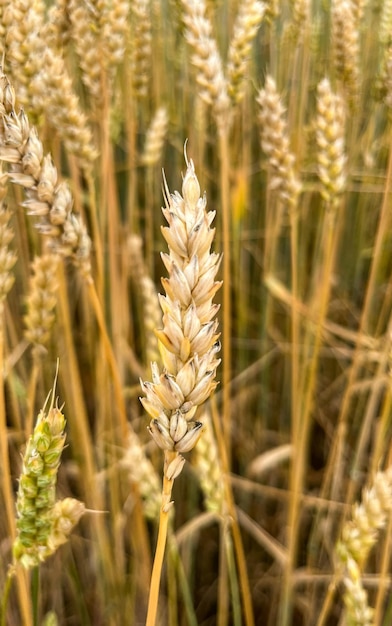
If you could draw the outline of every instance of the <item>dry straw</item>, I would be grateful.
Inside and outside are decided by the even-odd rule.
[[[167,295],[159,297],[163,315],[163,329],[156,331],[163,365],[162,371],[156,363],[152,363],[152,382],[141,382],[144,395],[140,400],[151,418],[149,430],[156,443],[165,453],[160,525],[151,583],[147,625],[155,624],[161,572],[165,547],[173,481],[181,473],[185,460],[180,454],[190,450],[195,446],[202,432],[202,423],[195,418],[197,409],[211,394],[217,385],[215,379],[216,369],[220,361],[216,356],[220,349],[219,334],[215,317],[219,307],[212,300],[221,283],[214,280],[220,263],[219,255],[210,251],[215,232],[211,225],[216,212],[206,210],[206,196],[200,196],[200,188],[192,160],[186,159],[187,168],[182,187],[182,196],[177,192],[170,194],[165,181],[165,207],[162,211],[169,225],[161,230],[169,248],[169,254],[161,254],[169,276],[161,281]]]

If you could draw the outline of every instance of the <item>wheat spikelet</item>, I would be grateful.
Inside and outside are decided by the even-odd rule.
[[[33,433],[29,439],[23,458],[23,467],[19,482],[16,507],[18,515],[17,522],[17,534],[13,547],[14,560],[27,569],[36,566],[47,558],[64,542],[84,511],[84,504],[68,498],[60,503],[55,503],[57,475],[66,436],[64,431],[66,422],[63,413],[54,403],[54,392],[47,412],[45,407],[39,413]]]
[[[219,360],[216,356],[220,348],[215,317],[219,306],[212,304],[212,298],[220,286],[214,279],[219,267],[219,255],[210,251],[215,230],[210,227],[216,212],[206,212],[206,197],[200,197],[200,189],[192,161],[187,161],[187,170],[183,181],[182,196],[177,192],[170,195],[165,183],[166,205],[163,212],[169,226],[161,229],[169,247],[169,254],[161,254],[170,277],[161,279],[167,295],[159,297],[163,315],[163,329],[156,331],[164,367],[161,373],[156,363],[152,363],[152,382],[141,382],[145,396],[140,400],[152,419],[148,430],[161,449],[179,452],[185,452],[193,448],[201,433],[202,423],[194,420],[197,407],[208,398],[216,386],[215,377]]]
[[[367,596],[361,581],[361,568],[365,562],[372,548],[377,542],[379,531],[385,527],[388,517],[392,509],[392,467],[383,472],[377,472],[370,488],[365,488],[362,493],[362,502],[353,506],[351,519],[344,525],[341,537],[336,547],[336,553],[338,561],[338,567],[343,570],[343,581],[345,585],[345,593],[344,598],[347,616],[347,624],[371,625],[373,612],[367,605]]]
[[[183,12],[183,21],[185,25],[185,37],[193,51],[192,62],[197,69],[197,75],[196,79],[200,89],[199,96],[211,107],[218,126],[224,127],[229,121],[230,100],[228,94],[227,82],[224,74],[222,60],[215,40],[212,34],[212,26],[207,17],[205,4],[204,0],[182,0]]]
[[[32,264],[33,274],[30,284],[30,290],[27,299],[27,313],[24,318],[25,328],[25,336],[27,340],[35,345],[39,349],[45,348],[49,341],[55,318],[54,310],[57,303],[56,293],[58,286],[57,274],[59,259],[58,255],[48,254],[40,257],[36,257]]]
[[[68,497],[55,503],[51,512],[52,526],[47,543],[47,547],[49,554],[53,554],[59,547],[68,541],[69,536],[80,519],[85,512],[85,505],[81,501]]]
[[[73,201],[71,192],[66,182],[59,182],[57,172],[50,155],[44,156],[42,144],[34,127],[30,128],[29,121],[23,110],[15,112],[15,93],[5,74],[0,74],[0,110],[2,114],[2,120],[0,128],[0,160],[8,162],[11,170],[10,181],[23,187],[26,198],[22,205],[27,210],[27,214],[37,218],[36,227],[40,233],[46,236],[49,249],[55,253],[72,258],[86,276],[90,276],[90,253],[91,243],[84,224],[80,217],[72,211]]]
[[[318,84],[317,95],[317,105],[316,138],[319,150],[317,156],[319,177],[322,184],[322,194],[328,203],[335,202],[339,194],[344,191],[346,181],[345,170],[346,157],[344,149],[345,145],[344,139],[345,123],[344,104],[341,98],[333,93],[328,79],[324,79]]]
[[[294,169],[294,156],[290,151],[287,133],[287,125],[284,116],[285,111],[277,91],[275,81],[271,76],[267,76],[264,89],[260,90],[257,99],[260,108],[258,116],[261,130],[261,145],[268,159],[268,163],[271,174],[270,188],[276,191],[282,202],[292,206],[296,204],[298,195],[300,191],[300,184]]]
[[[145,0],[136,0],[132,4],[132,10],[134,26],[133,31],[131,55],[132,79],[133,88],[135,96],[140,99],[147,96],[150,75],[151,55],[151,22],[149,1]]]
[[[352,3],[348,0],[334,0],[331,9],[332,31],[333,61],[337,77],[344,85],[350,107],[355,107],[358,96],[359,88],[359,33],[354,14]]]
[[[155,113],[147,132],[143,153],[141,159],[142,164],[148,166],[153,166],[161,160],[164,142],[166,137],[169,119],[167,111],[165,107],[159,107]]]
[[[244,83],[251,50],[252,43],[256,35],[265,13],[266,9],[265,5],[257,0],[244,0],[240,5],[234,27],[234,31],[228,53],[227,71],[228,93],[234,105],[238,104],[244,96]]]

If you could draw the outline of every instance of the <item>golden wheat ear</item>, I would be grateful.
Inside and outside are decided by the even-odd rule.
[[[192,160],[188,159],[185,151],[187,169],[183,180],[182,193],[171,194],[164,179],[165,205],[162,211],[169,226],[162,228],[162,233],[168,245],[169,253],[162,253],[162,259],[169,276],[161,279],[166,295],[159,296],[163,315],[163,329],[156,330],[163,366],[161,371],[156,362],[152,364],[152,381],[140,382],[144,395],[140,400],[151,419],[149,431],[157,445],[164,450],[164,470],[159,532],[151,583],[147,623],[151,626],[155,624],[158,600],[160,579],[167,533],[168,517],[172,504],[171,495],[174,479],[181,473],[185,460],[181,455],[194,447],[201,435],[203,424],[195,418],[197,408],[211,395],[217,384],[215,380],[216,370],[220,362],[216,355],[220,349],[218,323],[215,317],[219,307],[213,303],[213,298],[221,283],[215,280],[220,262],[220,255],[212,252],[211,247],[215,232],[211,225],[216,213],[206,209],[206,197],[201,195],[199,183]]]

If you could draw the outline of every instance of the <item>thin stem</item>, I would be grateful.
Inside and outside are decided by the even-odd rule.
[[[223,271],[223,308],[224,314],[222,336],[222,341],[224,354],[223,361],[223,436],[226,448],[228,469],[230,468],[231,462],[231,448],[230,439],[231,425],[230,402],[231,358],[231,319],[232,315],[231,298],[231,283],[230,260],[231,256],[230,243],[231,221],[230,216],[229,193],[229,188],[228,133],[226,129],[219,129],[220,179],[222,222]]]
[[[121,437],[127,437],[129,432],[122,386],[119,375],[116,361],[111,343],[108,334],[100,302],[93,281],[89,280],[87,284],[88,289],[88,293],[96,318],[103,342],[106,355],[111,371],[115,397],[118,411],[119,411],[121,432]],[[144,373],[142,368],[138,365],[135,357],[134,361],[135,367],[140,367],[138,374],[143,377]]]
[[[171,557],[176,568],[179,582],[179,587],[183,598],[185,615],[188,626],[198,626],[198,625],[192,602],[192,597],[187,578],[179,553],[177,542],[173,534],[169,531],[168,542],[168,548],[169,548]]]
[[[254,626],[254,619],[251,594],[245,556],[235,503],[229,478],[228,461],[218,414],[215,396],[211,396],[211,412],[214,428],[216,435],[220,459],[222,466],[222,471],[225,487],[225,498],[231,522],[231,526],[238,570],[246,626]]]
[[[217,625],[218,626],[227,626],[229,615],[228,604],[229,606],[228,581],[228,569],[225,534],[228,532],[227,523],[223,522],[221,525],[221,529],[219,547],[220,545],[219,562],[218,596]]]
[[[327,311],[336,243],[335,235],[336,211],[327,205],[323,246],[324,254],[323,273],[320,277],[321,293],[317,289],[314,303],[318,309],[317,324],[313,334],[309,337],[308,348],[311,355],[307,367],[303,369],[303,391],[300,395],[299,400],[303,399],[303,403],[297,407],[298,415],[301,415],[301,424],[293,431],[295,453],[291,467],[290,484],[291,496],[288,517],[288,561],[284,575],[281,606],[280,623],[285,626],[290,623],[292,611],[292,599],[293,577],[296,561],[300,515],[300,504],[302,496],[306,466],[306,456],[308,446],[314,393],[319,355],[322,342],[322,330]]]
[[[149,598],[146,622],[146,626],[155,626],[157,614],[161,576],[166,544],[170,509],[171,495],[174,481],[167,478],[166,473],[166,469],[171,462],[179,453],[166,450],[164,458],[164,469],[162,493],[162,504],[160,512],[159,526],[157,542],[151,579]]]
[[[38,566],[34,567],[31,573],[31,592],[33,608],[33,626],[39,626],[39,579],[40,575],[39,568]]]
[[[9,595],[11,590],[12,582],[16,572],[15,566],[11,566],[8,570],[1,601],[0,612],[0,626],[6,626],[6,621],[7,607]]]
[[[0,371],[1,375],[0,382],[0,447],[1,469],[1,484],[8,530],[9,536],[13,543],[16,535],[14,502],[11,481],[11,474],[8,445],[8,432],[6,416],[4,390],[4,332],[3,319],[4,312],[3,305],[1,302],[0,309]],[[19,605],[22,617],[23,623],[27,624],[31,623],[31,607],[29,601],[29,596],[26,578],[23,571],[19,570],[17,573],[17,586],[19,601]]]

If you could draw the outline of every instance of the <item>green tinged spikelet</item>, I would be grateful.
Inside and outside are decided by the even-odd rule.
[[[65,431],[66,421],[61,409],[54,405],[54,393],[48,412],[45,407],[39,413],[34,430],[28,441],[23,459],[22,473],[20,477],[16,504],[17,514],[17,535],[13,547],[14,560],[27,569],[36,566],[54,553],[58,546],[65,542],[72,529],[84,512],[84,504],[68,497],[62,501],[56,502],[56,491],[57,475],[66,438]]]

